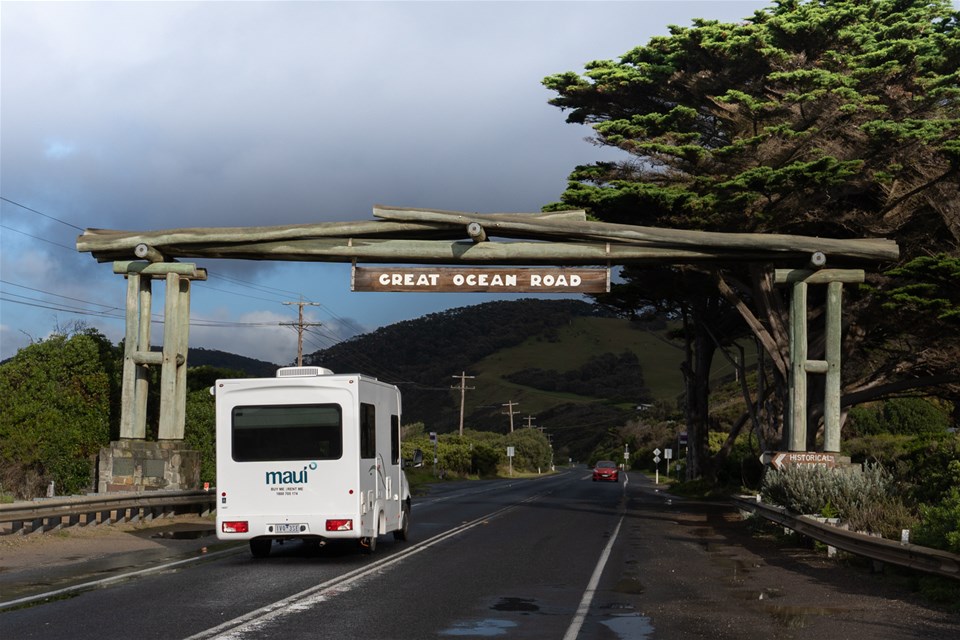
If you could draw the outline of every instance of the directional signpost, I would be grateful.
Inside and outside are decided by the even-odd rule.
[[[760,459],[764,464],[768,464],[777,470],[783,470],[786,466],[803,465],[808,465],[819,466],[832,469],[844,462],[840,454],[827,452],[764,452]]]
[[[655,476],[655,484],[659,484],[659,463],[661,460],[660,456],[661,452],[660,448],[656,448],[653,453],[655,454],[653,459],[655,463],[656,467]]]

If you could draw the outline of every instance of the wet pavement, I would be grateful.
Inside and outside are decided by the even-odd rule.
[[[155,521],[68,528],[54,532],[32,534],[24,536],[12,535],[0,537],[0,606],[44,593],[67,590],[80,585],[103,582],[130,572],[145,571],[174,562],[203,557],[229,548],[246,549],[233,544],[223,544],[216,539],[213,519],[190,515],[170,517]]]

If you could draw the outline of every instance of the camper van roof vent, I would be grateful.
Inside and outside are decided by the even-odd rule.
[[[333,371],[322,367],[314,366],[308,366],[304,367],[285,367],[277,370],[276,377],[311,377],[327,375],[333,375]]]

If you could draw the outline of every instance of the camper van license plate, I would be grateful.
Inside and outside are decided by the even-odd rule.
[[[274,524],[275,532],[279,534],[285,534],[300,533],[302,525],[298,523],[291,524],[291,523]]]

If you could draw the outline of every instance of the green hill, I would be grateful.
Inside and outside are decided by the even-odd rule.
[[[493,302],[459,308],[392,325],[304,357],[305,363],[324,366],[338,372],[360,372],[399,385],[403,393],[404,423],[423,422],[429,431],[448,432],[458,430],[460,413],[459,375],[463,372],[474,378],[466,380],[465,427],[480,430],[506,432],[510,424],[506,403],[515,403],[514,428],[529,424],[546,428],[560,445],[574,445],[571,449],[588,451],[607,428],[621,425],[636,415],[637,405],[660,399],[675,401],[682,387],[679,365],[683,354],[679,344],[668,340],[665,322],[639,323],[616,318],[595,306],[576,300],[526,300]]]
[[[508,404],[513,408],[514,429],[528,425],[542,427],[554,437],[555,444],[568,449],[574,457],[586,455],[609,428],[619,426],[636,417],[638,405],[661,400],[674,404],[682,392],[683,343],[668,337],[676,325],[660,317],[648,322],[627,321],[580,300],[526,300],[492,302],[454,309],[389,326],[305,356],[304,363],[323,366],[339,373],[364,373],[398,385],[403,393],[404,423],[423,422],[428,431],[449,432],[459,429],[460,409],[459,375],[467,373],[464,428],[505,433],[510,427]],[[715,378],[733,374],[733,368],[718,355],[714,368]]]

